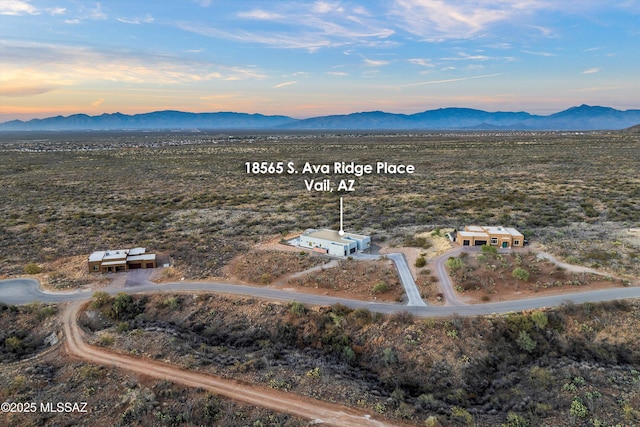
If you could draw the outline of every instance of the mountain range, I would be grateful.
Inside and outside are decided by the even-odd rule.
[[[338,130],[384,131],[415,130],[618,130],[640,124],[640,110],[619,110],[607,107],[582,105],[546,116],[534,115],[524,112],[491,112],[466,108],[442,108],[414,114],[398,114],[376,111],[298,119],[286,116],[238,113],[233,112],[193,113],[169,110],[130,115],[117,113],[94,116],[79,114],[24,121],[16,120],[0,123],[0,131],[71,130],[277,130],[300,130],[315,131]]]

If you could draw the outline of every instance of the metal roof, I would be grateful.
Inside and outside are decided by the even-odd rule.
[[[103,258],[106,252],[107,251],[96,251],[89,255],[89,262],[93,262],[102,261]]]
[[[103,258],[104,261],[108,260],[125,259],[128,253],[128,250],[124,249],[120,249],[116,250],[107,250]]]
[[[334,242],[342,244],[347,245],[355,240],[361,240],[367,238],[368,236],[361,235],[345,232],[341,237],[338,231],[326,229],[318,230],[311,229],[303,234],[304,236],[316,238]]]
[[[134,261],[155,260],[156,256],[155,254],[145,254],[143,255],[130,256],[126,258],[127,262],[132,261]]]

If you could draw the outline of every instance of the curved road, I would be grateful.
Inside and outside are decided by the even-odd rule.
[[[323,423],[339,426],[384,426],[389,425],[355,409],[226,379],[182,369],[165,363],[126,356],[88,345],[82,339],[83,334],[76,321],[82,302],[91,298],[92,292],[54,293],[44,292],[37,281],[29,279],[0,280],[0,302],[11,304],[23,304],[37,301],[46,302],[72,302],[65,311],[63,317],[67,349],[71,354],[92,362],[121,368],[168,380],[191,387],[199,387],[241,401],[289,413]],[[301,302],[314,305],[328,305],[339,303],[355,308],[366,308],[372,311],[386,313],[405,311],[424,317],[457,315],[468,316],[524,310],[548,306],[560,305],[567,302],[579,303],[604,301],[629,298],[640,298],[640,287],[621,288],[564,295],[476,305],[448,306],[418,306],[368,302],[255,287],[220,283],[172,283],[161,286],[141,279],[136,286],[105,288],[108,293],[125,292],[129,293],[152,292],[214,292],[250,296],[273,300]]]
[[[518,300],[472,305],[450,306],[413,306],[388,303],[372,302],[301,293],[267,288],[220,283],[182,283],[148,284],[133,287],[117,288],[106,288],[102,290],[114,294],[119,292],[136,293],[163,292],[213,292],[249,296],[271,300],[286,301],[296,301],[311,305],[330,305],[338,303],[354,308],[365,308],[375,312],[390,314],[405,311],[420,317],[472,316],[503,313],[562,305],[568,303],[600,302],[623,299],[640,298],[640,287],[628,287],[541,297]],[[32,302],[59,302],[89,300],[93,292],[81,292],[62,294],[45,292],[41,290],[38,282],[31,279],[13,279],[0,281],[0,301],[9,304],[26,304]]]
[[[468,305],[458,300],[458,299],[453,287],[450,277],[446,270],[446,262],[449,257],[456,257],[464,250],[463,246],[456,249],[448,251],[436,258],[434,262],[436,274],[438,278],[444,297],[445,295],[446,306],[463,306]]]

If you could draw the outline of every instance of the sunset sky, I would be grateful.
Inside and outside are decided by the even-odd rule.
[[[581,104],[608,106],[624,110],[640,108],[640,0],[603,1],[589,0],[457,0],[321,1],[184,0],[164,1],[113,0],[100,2],[69,0],[0,0],[0,122],[78,113],[97,114],[119,112],[130,114],[169,109],[196,112],[230,111],[287,115],[298,118],[376,110],[408,114],[448,106],[477,108],[492,111],[526,111],[536,114],[548,114]]]

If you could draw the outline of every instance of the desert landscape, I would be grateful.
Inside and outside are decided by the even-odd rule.
[[[532,245],[503,254],[483,249],[449,258],[446,265],[459,301],[472,304],[638,285],[640,246],[637,239],[638,210],[638,136],[622,132],[569,134],[531,132],[488,135],[463,133],[311,135],[305,134],[270,135],[132,134],[121,133],[1,136],[2,187],[8,196],[2,209],[2,277],[34,277],[51,291],[94,291],[94,297],[77,318],[88,343],[115,353],[164,363],[273,390],[345,405],[382,420],[419,425],[630,425],[640,420],[639,400],[638,309],[635,302],[592,303],[485,317],[422,318],[403,313],[389,315],[337,305],[318,307],[202,293],[133,296],[100,292],[118,283],[126,290],[125,275],[88,273],[86,255],[97,249],[143,246],[163,255],[171,267],[157,269],[151,277],[156,283],[220,281],[297,292],[402,304],[405,294],[390,260],[331,259],[287,244],[308,227],[338,228],[338,195],[345,199],[345,223],[349,230],[373,236],[372,254],[403,253],[423,299],[433,307],[446,304],[433,262],[457,248],[446,233],[469,224],[503,224],[520,228]],[[4,400],[46,400],[63,394],[71,402],[81,398],[93,404],[92,420],[116,420],[124,424],[305,425],[304,418],[241,405],[216,394],[79,360],[65,349],[61,320],[67,304],[37,304],[1,307]],[[307,192],[302,178],[275,174],[260,176],[245,173],[245,161],[328,163],[343,158],[366,164],[384,160],[415,165],[415,174],[358,176],[354,193]],[[60,415],[11,414],[8,425],[60,422]],[[578,273],[538,256],[549,252],[562,263],[598,273]],[[90,422],[80,414],[64,414],[71,423]],[[185,407],[185,401],[203,403]]]

